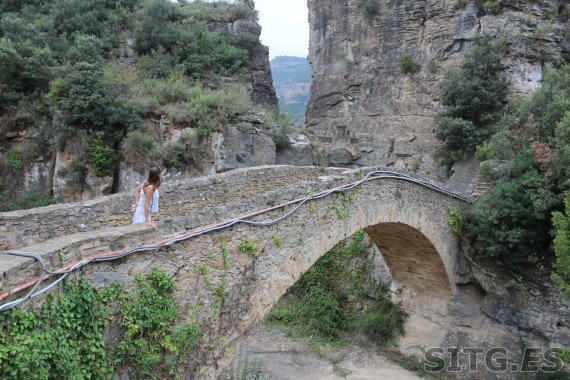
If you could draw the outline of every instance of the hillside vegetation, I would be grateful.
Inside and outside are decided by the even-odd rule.
[[[478,173],[494,185],[473,204],[464,216],[463,232],[477,253],[484,257],[490,258],[516,271],[535,273],[542,268],[546,270],[555,260],[556,279],[559,284],[566,285],[570,282],[570,250],[568,246],[568,209],[564,212],[564,195],[569,196],[570,176],[570,66],[564,65],[554,68],[543,67],[543,84],[531,98],[517,100],[505,107],[509,84],[505,77],[501,51],[490,36],[484,35],[476,39],[459,70],[447,75],[441,86],[443,104],[448,107],[438,115],[437,137],[446,144],[438,154],[447,165],[473,154],[482,162]]]
[[[206,152],[205,143],[212,132],[221,130],[240,116],[256,109],[247,90],[251,80],[252,61],[262,48],[257,35],[245,32],[235,33],[230,26],[237,20],[257,21],[257,13],[253,0],[219,1],[208,3],[200,1],[174,3],[168,0],[9,0],[0,2],[0,133],[7,137],[0,140],[0,170],[13,178],[15,183],[23,183],[25,172],[30,172],[35,162],[49,162],[55,151],[65,146],[75,154],[64,175],[66,184],[83,188],[88,171],[101,177],[114,175],[118,161],[126,161],[145,169],[149,163],[182,169],[197,164]],[[5,183],[0,186],[0,210],[43,205],[52,201],[49,186],[36,193],[23,193],[20,186],[8,188]],[[155,121],[161,117],[184,131],[178,142],[168,147],[162,145],[162,132]]]

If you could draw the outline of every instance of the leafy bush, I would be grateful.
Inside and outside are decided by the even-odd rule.
[[[438,152],[439,157],[444,158],[444,164],[450,168],[454,161],[474,152],[477,146],[485,141],[491,134],[490,125],[499,120],[502,107],[507,95],[508,85],[501,62],[502,54],[495,49],[490,34],[477,37],[465,57],[460,70],[446,75],[441,85],[441,100],[446,109],[438,114],[436,119],[438,126],[436,133],[437,138],[446,143],[445,147]]]
[[[156,269],[147,276],[136,275],[136,289],[130,293],[118,285],[112,285],[98,291],[85,280],[66,284],[64,293],[56,298],[51,293],[39,310],[25,311],[14,309],[0,313],[0,377],[5,378],[63,378],[76,379],[99,378],[103,379],[112,378],[114,367],[128,369],[130,378],[155,378],[159,377],[178,378],[196,369],[198,361],[202,359],[196,349],[202,337],[202,327],[193,321],[177,327],[176,320],[180,313],[176,306],[176,300],[172,294],[175,289],[172,278],[160,269]],[[104,333],[110,321],[116,322],[115,339],[109,346],[105,346]]]
[[[180,8],[177,4],[167,0],[152,0],[145,3],[136,16],[136,25],[134,31],[135,43],[134,48],[138,54],[145,54],[162,49],[169,52],[173,49],[179,39],[180,33],[178,26],[182,16]]]
[[[21,152],[18,150],[14,148],[12,148],[7,152],[6,157],[6,162],[10,168],[14,170],[18,170],[22,168],[23,167],[22,156]]]
[[[399,63],[401,72],[406,75],[407,74],[412,74],[417,72],[420,70],[420,66],[416,63],[414,61],[412,56],[408,55],[403,55],[400,59]]]
[[[531,99],[516,102],[505,117],[497,124],[498,132],[479,151],[478,155],[487,159],[499,159],[506,162],[495,170],[496,184],[473,205],[466,215],[465,232],[477,252],[494,258],[516,270],[534,267],[540,259],[540,265],[548,265],[553,257],[551,232],[552,228],[551,213],[563,211],[562,193],[570,185],[567,181],[569,172],[567,168],[570,142],[570,128],[567,100],[570,96],[570,68],[565,66],[556,71],[545,73],[543,83]]]
[[[159,48],[160,49],[153,50],[147,55],[143,56],[138,60],[137,65],[141,71],[143,76],[145,77],[161,79],[166,78],[174,71],[174,65],[172,56],[166,53],[165,49]]]
[[[187,168],[192,163],[198,166],[198,164],[205,154],[204,147],[198,143],[198,138],[193,130],[186,129],[182,131],[179,139],[171,148],[170,154],[165,161],[167,166],[172,166],[180,170]]]
[[[2,378],[88,378],[92,377],[105,378],[113,376],[111,366],[106,354],[103,334],[109,320],[105,314],[106,308],[98,302],[97,292],[84,280],[72,285],[66,285],[64,294],[57,301],[51,294],[39,311],[23,311],[18,308],[0,313],[0,339],[3,343],[0,347],[0,373]]]
[[[220,130],[231,122],[238,115],[246,113],[251,107],[251,101],[247,92],[243,87],[236,85],[229,85],[223,90],[214,91],[210,90],[206,90],[196,87],[196,92],[195,96],[188,104],[188,108],[193,116],[193,126],[197,127],[199,136],[208,137],[214,130]]]
[[[563,290],[563,294],[566,299],[570,298],[570,191],[565,192],[565,211],[564,213],[556,211],[552,213],[552,220],[555,230],[554,247],[556,258],[555,273],[552,274],[553,281]]]
[[[223,1],[219,1],[209,4],[203,1],[195,1],[191,2],[185,6],[183,11],[189,18],[201,21],[208,21],[228,23],[241,19],[245,19],[257,21],[258,19],[258,13],[255,9],[254,0],[240,0],[233,2]]]
[[[88,149],[89,161],[93,168],[96,176],[101,177],[107,176],[113,174],[116,165],[118,161],[118,156],[113,149],[109,147],[102,144],[100,140],[96,139],[96,140],[89,144],[88,145]]]
[[[275,144],[277,149],[285,148],[289,147],[291,143],[288,135],[292,132],[292,123],[290,118],[288,114],[284,112],[283,113],[278,105],[270,111],[265,114],[264,124],[266,128],[273,130],[272,138]]]
[[[381,342],[385,344],[395,339],[397,336],[404,335],[404,327],[406,314],[389,299],[382,297],[378,297],[373,303],[366,313],[358,314],[352,318],[349,322],[352,329],[363,333],[375,342]]]
[[[502,12],[504,0],[476,0],[475,3],[478,8],[478,15],[493,14],[498,14]]]
[[[48,206],[49,205],[58,203],[62,200],[58,197],[53,197],[48,193],[42,193],[31,191],[26,193],[15,202],[7,205],[5,210],[1,211],[10,211],[30,209],[38,207]]]
[[[339,343],[346,335],[355,336],[354,332],[362,332],[377,343],[384,344],[403,333],[403,326],[406,314],[399,305],[391,300],[389,290],[384,286],[373,279],[372,257],[363,243],[364,231],[359,231],[352,238],[341,242],[317,261],[297,282],[268,314],[268,321],[286,327],[295,334],[305,336],[318,342]],[[356,303],[364,305],[361,309],[357,307]]]
[[[478,252],[498,259],[512,268],[519,269],[530,263],[536,263],[540,255],[549,244],[549,215],[558,202],[557,198],[551,191],[550,185],[546,182],[531,154],[527,154],[525,160],[521,157],[511,165],[504,168],[502,174],[503,178],[471,207],[466,216],[468,222],[465,228],[467,236],[471,238],[473,246]]]
[[[150,162],[155,160],[161,155],[161,146],[155,142],[151,134],[142,130],[136,130],[129,133],[127,137],[127,150],[126,157],[129,162],[138,162],[136,161]]]
[[[460,210],[453,208],[448,208],[448,212],[447,210],[449,216],[448,223],[453,233],[457,235],[460,233],[460,226],[462,218],[462,214],[461,214]]]

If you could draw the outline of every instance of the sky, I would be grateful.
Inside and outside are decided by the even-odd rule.
[[[308,53],[309,30],[308,17],[307,0],[254,0],[256,8],[259,13],[259,23],[262,27],[262,32],[260,38],[263,45],[269,46],[269,58],[286,55],[300,57],[307,57]]]

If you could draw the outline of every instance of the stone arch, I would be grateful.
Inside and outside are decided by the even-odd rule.
[[[452,291],[445,267],[439,254],[434,246],[425,235],[418,230],[403,223],[386,222],[366,227],[364,230],[377,247],[382,255],[391,275],[394,287],[404,286],[409,287],[415,292],[431,297],[450,298]]]

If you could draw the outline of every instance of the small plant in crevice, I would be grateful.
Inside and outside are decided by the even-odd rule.
[[[6,163],[8,164],[9,168],[13,170],[17,170],[22,169],[23,165],[22,157],[22,153],[18,150],[14,148],[12,148],[7,152],[6,157]]]
[[[220,250],[223,258],[224,268],[226,270],[230,268],[230,261],[229,252],[227,248],[227,243],[222,239],[221,238],[220,246]]]
[[[524,284],[520,283],[514,279],[512,279],[505,283],[505,288],[516,293],[523,293],[527,291],[527,290]]]
[[[212,257],[212,255],[211,254],[206,257],[206,260],[203,262],[199,262],[195,263],[194,268],[194,272],[200,274],[204,282],[209,289],[212,285],[212,281],[208,275],[209,274],[211,270],[209,265]]]
[[[416,63],[411,55],[405,55],[400,58],[399,64],[400,68],[401,71],[404,75],[417,73],[420,69],[420,65]]]
[[[336,204],[333,204],[329,206],[329,209],[333,210],[338,218],[339,219],[345,219],[348,215],[342,210],[341,206],[340,206]]]
[[[283,242],[280,236],[278,235],[273,235],[271,238],[276,247],[280,247],[283,243]]]
[[[248,256],[253,257],[257,257],[259,253],[259,246],[257,242],[252,241],[250,236],[246,235],[244,241],[238,245],[238,250],[247,254]]]
[[[456,209],[457,208],[448,207],[447,214],[448,212],[449,217],[448,222],[447,222],[450,227],[451,231],[456,235],[460,234],[462,218],[463,218],[460,210]]]
[[[314,213],[316,209],[316,204],[314,200],[310,200],[309,203],[309,213]],[[309,188],[307,191],[306,197],[309,198],[313,198],[315,195],[313,190]]]

